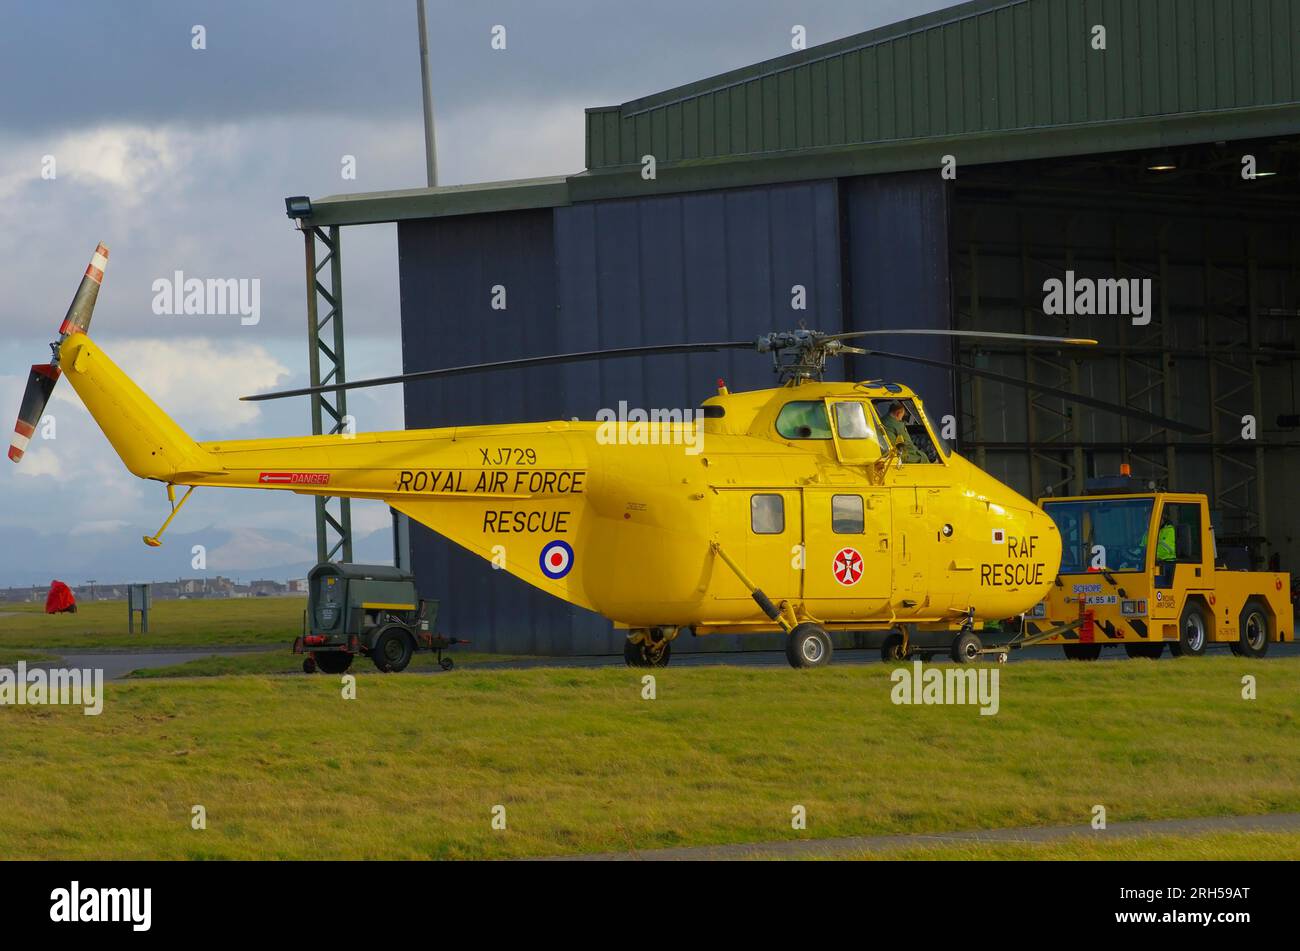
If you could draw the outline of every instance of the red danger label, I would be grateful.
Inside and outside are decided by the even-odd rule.
[[[304,472],[262,472],[257,481],[262,484],[311,485],[328,485],[331,477],[329,473]]]

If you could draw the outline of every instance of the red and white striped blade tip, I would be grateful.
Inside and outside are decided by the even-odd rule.
[[[109,254],[108,248],[101,242],[97,246],[84,275],[89,277],[98,284],[102,284],[103,276],[108,260]]]
[[[102,283],[109,256],[109,249],[101,242],[97,246],[88,265],[69,312],[59,327],[60,335],[86,332],[98,290]],[[88,290],[88,281],[93,283],[93,289]]]

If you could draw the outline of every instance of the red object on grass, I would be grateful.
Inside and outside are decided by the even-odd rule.
[[[63,581],[53,580],[46,598],[45,611],[48,614],[67,612],[76,612],[77,608],[76,602],[71,590]]]

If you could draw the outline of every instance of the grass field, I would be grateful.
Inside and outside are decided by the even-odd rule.
[[[641,671],[622,669],[465,670],[438,677],[396,676],[357,678],[357,700],[343,700],[337,678],[244,676],[110,683],[102,716],[85,718],[77,708],[0,707],[0,855],[12,858],[347,858],[516,857],[814,837],[1076,824],[1086,831],[1094,804],[1106,805],[1109,821],[1299,811],[1300,799],[1300,663],[1216,657],[1183,662],[1087,664],[1030,661],[1001,669],[1001,713],[981,717],[976,707],[894,706],[884,664],[809,671],[720,667],[657,670],[658,700],[641,699]],[[1295,836],[1238,834],[1180,839],[1168,847],[1195,858],[1295,856]],[[1153,841],[1038,846],[961,846],[916,857],[1011,856],[1075,857],[1078,850],[1114,848],[1121,857],[1153,854],[1166,845]],[[1240,680],[1246,671],[1257,676],[1259,700],[1242,700]],[[807,808],[807,832],[790,830],[791,807]],[[190,829],[191,807],[205,806],[208,829]],[[508,830],[491,829],[492,809],[505,806]]]
[[[44,615],[43,604],[0,602],[0,648],[58,649],[143,648],[224,645],[289,645],[301,631],[302,615],[306,605],[306,597],[272,597],[240,599],[155,600],[150,610],[150,633],[128,635],[126,601],[79,601],[77,614]]]

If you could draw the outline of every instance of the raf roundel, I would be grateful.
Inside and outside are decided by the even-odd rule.
[[[855,585],[862,575],[864,566],[863,560],[858,551],[852,548],[843,548],[835,556],[833,562],[833,571],[836,581],[845,586]]]
[[[544,546],[539,559],[541,571],[552,580],[557,580],[566,576],[571,569],[573,562],[573,550],[569,544],[561,540],[555,540]]]

